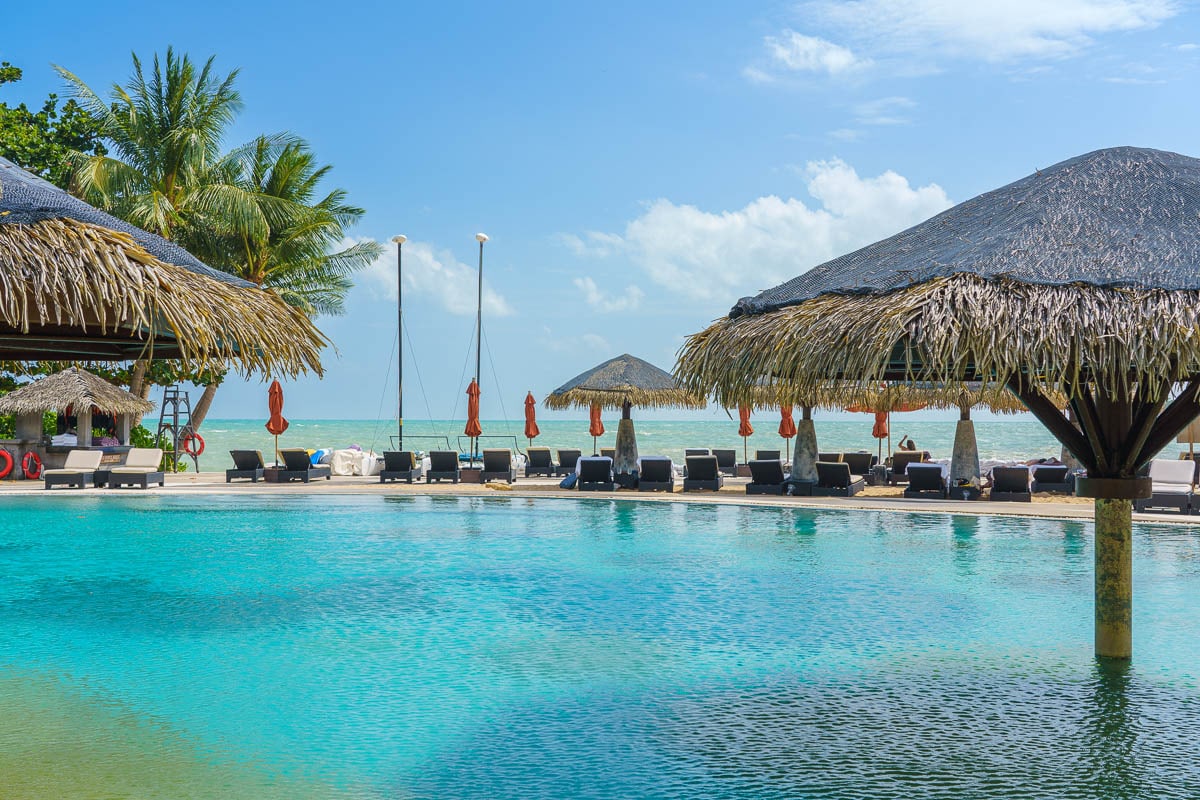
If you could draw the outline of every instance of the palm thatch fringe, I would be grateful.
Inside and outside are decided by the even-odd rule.
[[[1041,285],[960,274],[881,294],[829,293],[767,313],[721,319],[689,338],[681,349],[676,374],[682,386],[729,406],[752,400],[756,384],[785,387],[797,399],[808,393],[818,397],[830,381],[849,381],[862,387],[883,380],[942,383],[980,380],[1000,385],[1010,382],[1075,397],[1097,385],[1112,399],[1136,397],[1152,402],[1166,396],[1172,384],[1200,375],[1200,291],[1100,287],[1086,284]]]
[[[641,408],[703,408],[705,403],[703,394],[696,394],[683,389],[671,374],[644,360],[627,353],[608,360],[581,374],[559,387],[545,399],[545,407],[552,409],[598,405],[604,408],[621,408],[625,402]]]
[[[843,410],[857,406],[854,410],[894,411],[906,408],[963,409],[983,407],[995,413],[1012,414],[1028,411],[1025,404],[1004,385],[974,381],[941,383],[867,382],[838,381],[823,383],[818,390],[797,391],[786,383],[759,386],[752,394],[751,405],[757,409],[768,409],[788,405],[828,410]],[[1066,398],[1056,394],[1051,399],[1058,408],[1066,408]]]
[[[91,373],[76,367],[70,368],[27,384],[16,389],[0,398],[0,414],[23,414],[53,411],[64,413],[69,409],[95,408],[113,414],[134,414],[141,415],[152,412],[154,404],[120,388]]]
[[[65,326],[103,335],[123,335],[146,341],[146,357],[153,357],[154,337],[169,336],[177,342],[186,369],[234,368],[246,374],[256,372],[294,376],[308,371],[321,372],[319,353],[328,342],[302,312],[287,305],[270,291],[220,281],[184,267],[160,261],[139,246],[129,234],[70,219],[56,218],[29,224],[0,224],[0,324],[25,334],[38,326]]]
[[[594,404],[610,409],[620,409],[626,401],[639,408],[704,408],[706,404],[702,396],[697,396],[678,388],[674,389],[644,390],[633,386],[609,390],[587,389],[575,389],[549,395],[544,402],[546,408],[559,410],[573,407],[588,408]]]

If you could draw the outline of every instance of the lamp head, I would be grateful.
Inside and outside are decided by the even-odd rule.
[[[396,235],[391,238],[391,242],[401,245],[407,241],[407,237],[404,235]]]
[[[483,233],[477,233],[475,236],[476,240],[481,244],[488,241],[489,237]]]

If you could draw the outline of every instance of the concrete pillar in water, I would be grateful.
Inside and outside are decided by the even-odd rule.
[[[818,453],[818,446],[814,423],[811,417],[811,408],[805,407],[802,411],[802,419],[797,422],[797,433],[795,439],[791,478],[794,480],[817,480],[816,464]]]
[[[975,486],[980,486],[980,468],[976,434],[971,420],[968,413],[964,413],[957,424],[953,447],[950,471],[950,483],[952,487],[958,485],[960,480],[964,480]]]
[[[1125,499],[1096,498],[1095,506],[1095,655],[1101,658],[1130,659],[1132,654],[1132,501]]]

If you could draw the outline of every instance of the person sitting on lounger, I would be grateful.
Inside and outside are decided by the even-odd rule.
[[[902,436],[900,441],[897,446],[899,450],[910,451],[916,451],[917,447],[914,441],[910,439],[906,436]]]

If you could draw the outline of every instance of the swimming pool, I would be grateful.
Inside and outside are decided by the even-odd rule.
[[[1127,672],[1101,672],[1091,659],[1091,526],[1069,521],[635,502],[434,497],[289,497],[6,497],[0,550],[0,796],[334,797],[339,798],[780,797],[1186,797],[1200,784],[1200,539],[1192,527],[1139,526],[1135,535],[1137,661]]]

